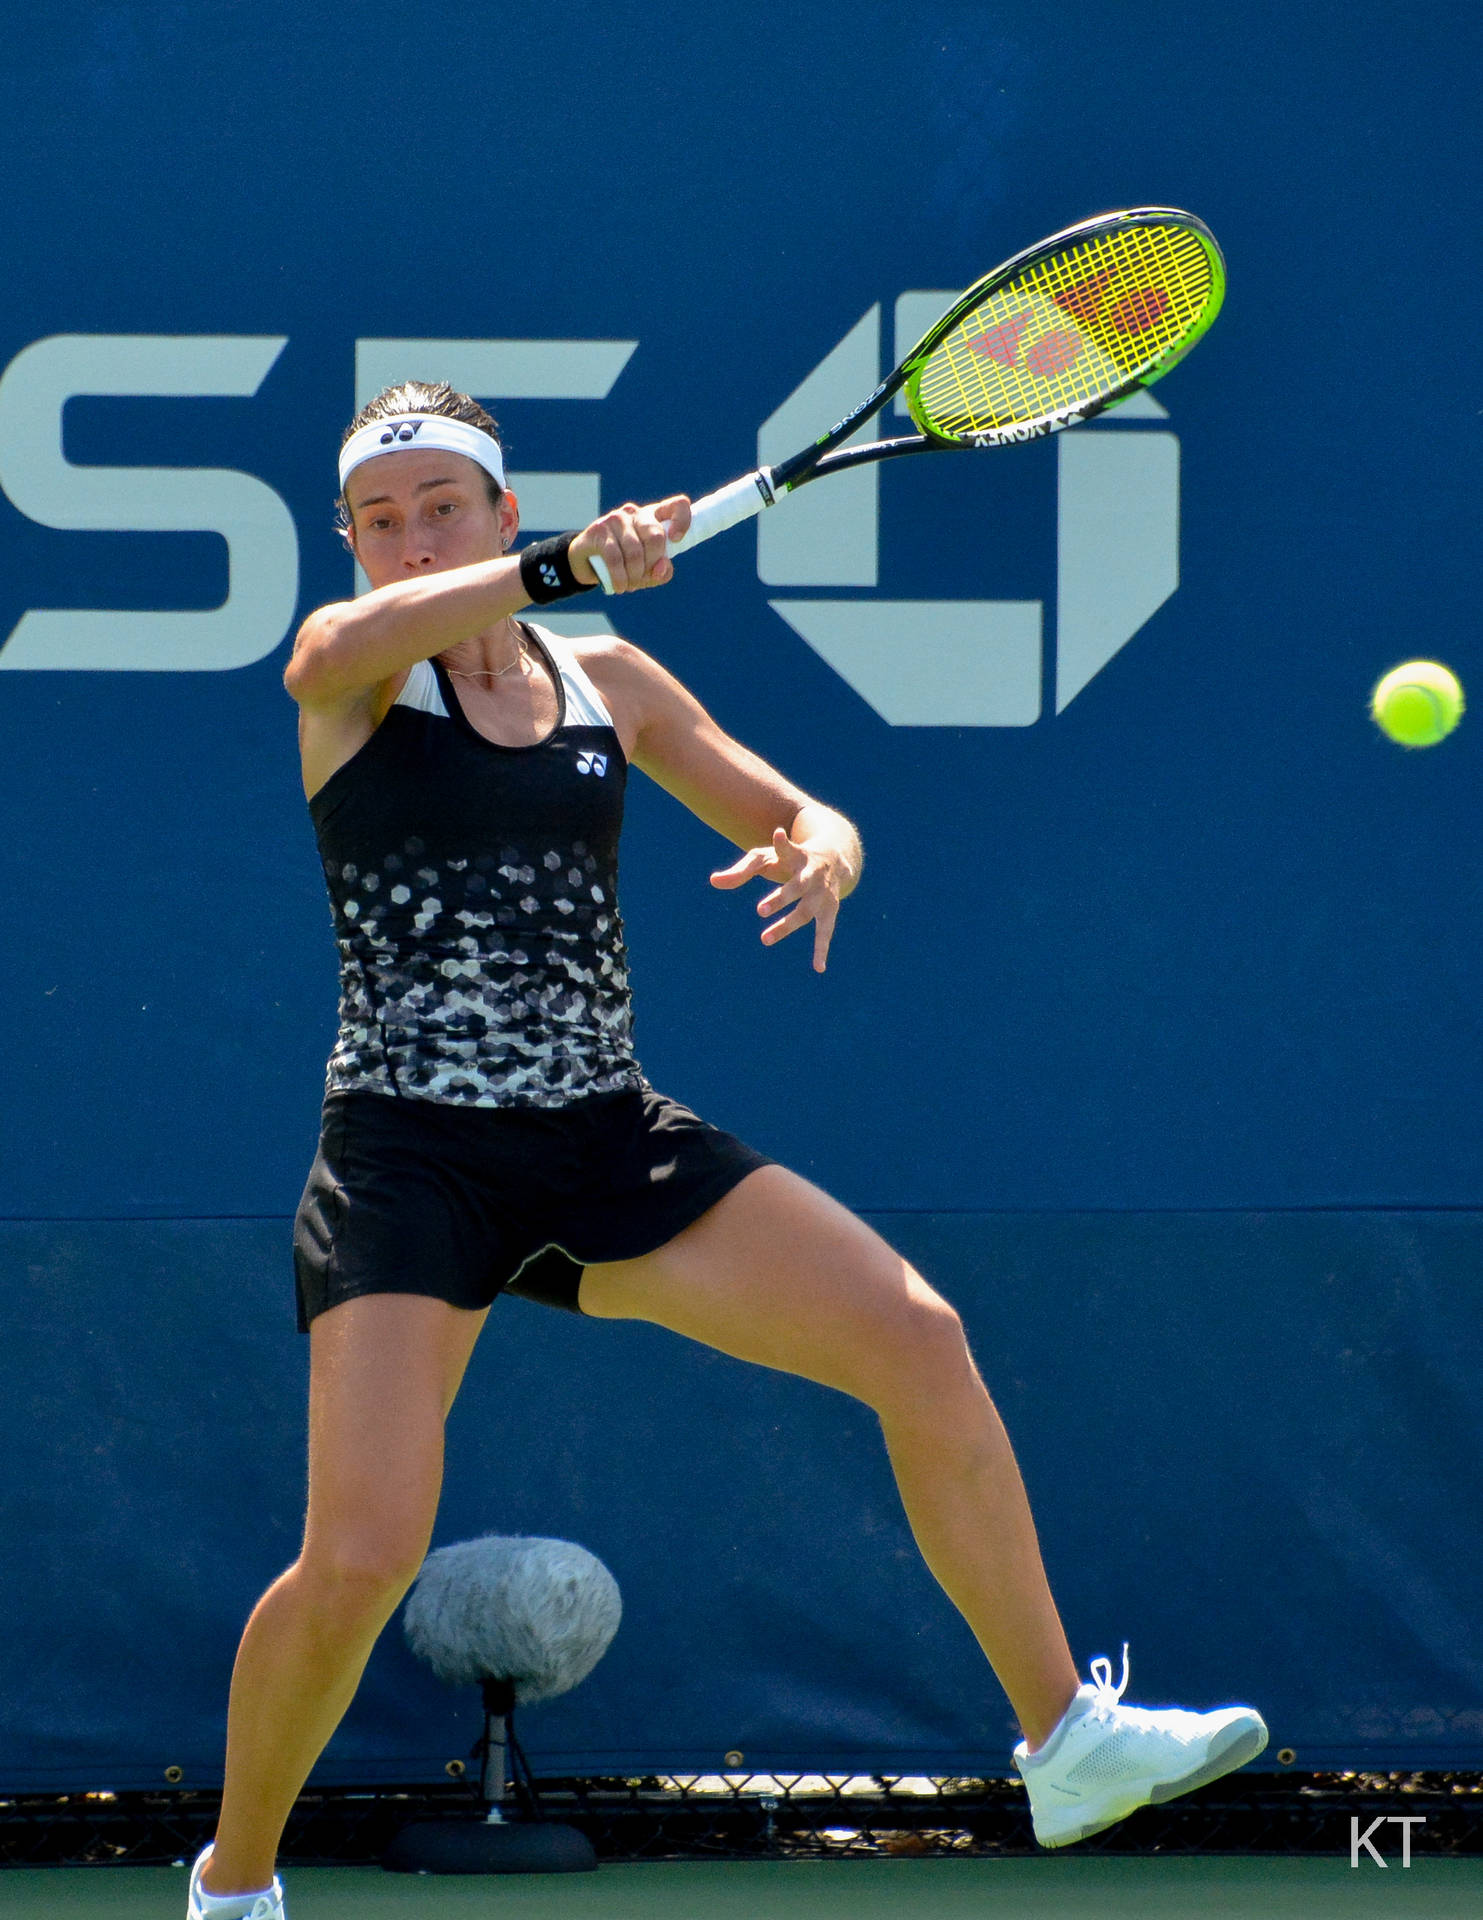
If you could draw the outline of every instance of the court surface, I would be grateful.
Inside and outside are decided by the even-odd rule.
[[[906,1920],[973,1920],[1000,1914],[1028,1920],[1322,1920],[1326,1917],[1457,1920],[1483,1912],[1483,1859],[1420,1859],[1410,1869],[1349,1866],[1347,1854],[1334,1859],[1233,1857],[616,1864],[585,1875],[474,1878],[403,1876],[372,1869],[292,1869],[285,1878],[290,1920],[432,1920],[487,1913],[511,1920]],[[187,1876],[182,1869],[109,1868],[88,1870],[21,1869],[0,1873],[0,1905],[9,1920],[41,1920],[41,1916],[109,1916],[111,1920],[182,1920]]]

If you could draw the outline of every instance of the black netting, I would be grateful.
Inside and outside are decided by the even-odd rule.
[[[552,1779],[540,1782],[536,1816],[558,1819],[585,1831],[603,1860],[1007,1855],[1036,1853],[1024,1793],[1017,1780],[809,1775],[778,1777],[736,1776]],[[1415,1850],[1432,1855],[1483,1854],[1483,1776],[1436,1773],[1308,1774],[1238,1775],[1161,1808],[1148,1808],[1079,1846],[1077,1852],[1339,1854],[1348,1852],[1353,1816],[1421,1815]],[[0,1866],[162,1864],[189,1860],[213,1834],[218,1797],[214,1792],[179,1791],[15,1796],[0,1800]],[[362,1865],[379,1863],[395,1833],[413,1820],[469,1817],[480,1805],[472,1779],[446,1785],[305,1792],[290,1817],[281,1857],[285,1865]]]

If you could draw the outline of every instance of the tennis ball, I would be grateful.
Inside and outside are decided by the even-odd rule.
[[[1371,695],[1371,714],[1376,723],[1389,738],[1407,747],[1430,746],[1444,739],[1456,726],[1465,708],[1463,690],[1455,675],[1445,666],[1433,661],[1411,661],[1396,667],[1382,677]]]

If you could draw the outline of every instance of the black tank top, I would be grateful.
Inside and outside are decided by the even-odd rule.
[[[615,888],[627,765],[609,712],[566,641],[526,624],[556,682],[559,706],[556,728],[537,745],[510,748],[487,741],[469,722],[441,663],[420,661],[376,733],[315,795],[309,803],[330,895],[340,958],[340,1031],[328,1064],[327,1091],[372,1091],[456,1105],[555,1107],[586,1095],[645,1085],[633,1051],[627,960]]]

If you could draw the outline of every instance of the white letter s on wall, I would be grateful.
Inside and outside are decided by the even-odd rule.
[[[0,378],[0,485],[21,514],[51,528],[88,531],[209,531],[221,534],[228,547],[228,595],[217,609],[198,611],[30,610],[0,649],[0,670],[197,671],[244,667],[274,651],[292,622],[298,595],[298,545],[294,522],[282,497],[262,480],[236,470],[80,466],[67,461],[62,446],[62,409],[73,396],[250,396],[255,394],[286,344],[286,337],[107,335],[74,334],[48,337],[21,350]]]

